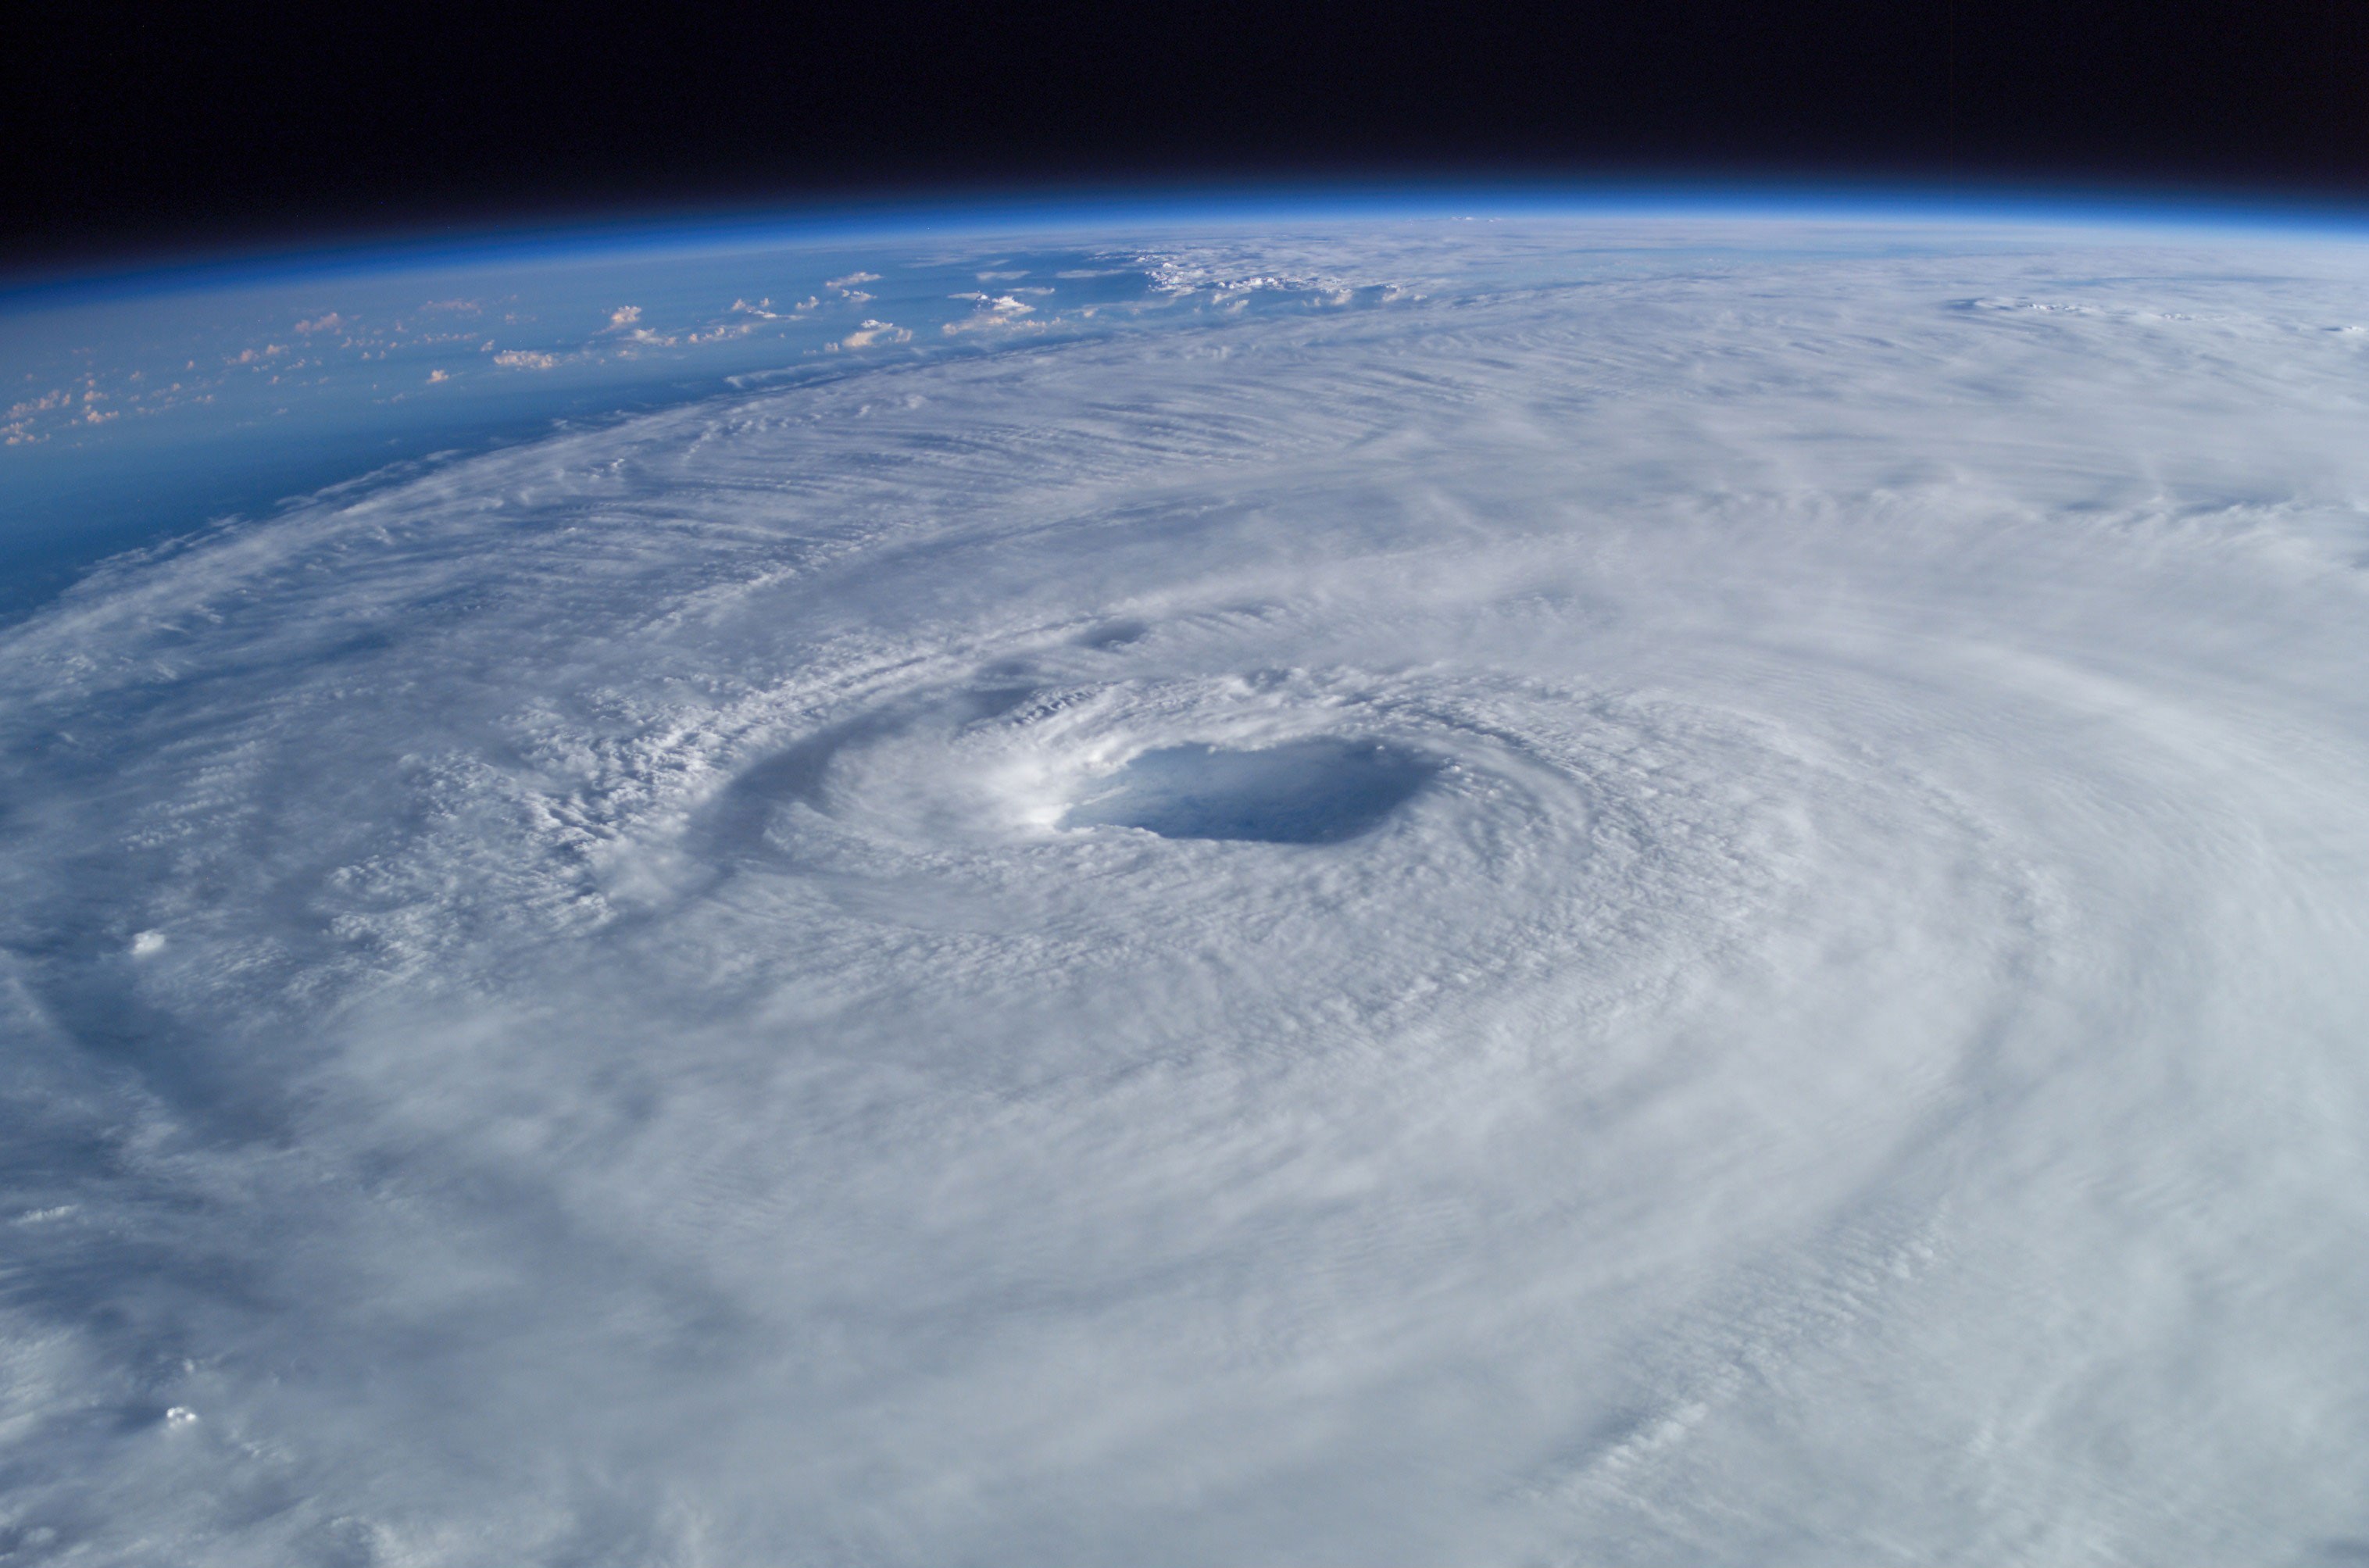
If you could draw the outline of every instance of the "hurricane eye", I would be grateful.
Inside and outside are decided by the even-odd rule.
[[[1100,791],[1070,808],[1060,825],[1070,828],[1107,826],[1136,828],[1170,839],[1224,840],[1285,844],[1334,844],[1371,832],[1420,792],[1440,766],[1424,754],[1378,742],[1319,738],[1243,751],[1192,743],[1145,751],[1103,781]]]

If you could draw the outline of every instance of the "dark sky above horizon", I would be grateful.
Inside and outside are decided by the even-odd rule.
[[[887,4],[618,12],[433,5],[182,16],[97,0],[19,20],[0,73],[12,174],[0,216],[0,261],[40,264],[125,248],[580,213],[589,209],[1143,179],[1514,173],[1553,177],[1695,175],[2066,183],[2369,199],[2369,6],[2354,0],[1982,3],[1931,0],[1470,6],[1423,0],[1261,6],[1225,0],[1186,7]]]

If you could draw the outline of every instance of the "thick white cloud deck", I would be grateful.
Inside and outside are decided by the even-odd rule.
[[[1174,323],[857,372],[559,435],[109,568],[0,641],[7,1288],[0,1546],[32,1560],[193,1563],[2344,1562],[2369,1556],[2369,250],[2238,234],[1596,221],[1213,239],[1122,251],[1211,309]]]

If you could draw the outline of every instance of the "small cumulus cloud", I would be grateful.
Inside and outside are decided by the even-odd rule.
[[[521,350],[505,350],[494,355],[494,363],[501,368],[547,371],[556,367],[560,362],[559,357],[549,353]]]
[[[332,311],[317,317],[298,321],[293,328],[297,333],[309,336],[320,332],[343,331],[351,326],[350,320],[338,313]]]
[[[1013,326],[1038,327],[1043,324],[1021,319],[1034,314],[1035,307],[1010,294],[990,296],[980,292],[950,296],[975,301],[978,307],[970,317],[944,323],[941,331],[949,336],[967,332]]]
[[[432,371],[427,378],[429,383],[433,384],[446,382],[451,379],[450,372],[440,368]]]
[[[840,346],[850,349],[868,347],[879,343],[901,343],[910,341],[912,335],[910,330],[899,328],[892,323],[866,318],[857,331],[841,339]]]
[[[616,307],[610,315],[604,333],[621,334],[626,343],[650,346],[672,346],[681,341],[677,337],[658,332],[639,325],[643,313],[640,306],[628,304]],[[630,357],[630,350],[621,349],[619,354]]]
[[[72,402],[74,395],[66,389],[58,389],[45,394],[40,397],[20,402],[9,407],[6,417],[13,419],[63,407]]]

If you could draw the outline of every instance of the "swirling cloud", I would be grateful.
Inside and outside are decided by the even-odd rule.
[[[1286,277],[1388,308],[1288,310],[866,372],[563,434],[107,570],[5,639],[6,861],[11,1539],[124,1560],[235,1562],[2263,1559],[2355,1539],[2366,1415],[2359,941],[2369,918],[2360,380],[2358,255],[2299,243],[1932,231],[1872,238],[1768,226],[1710,251],[1695,236],[1547,228],[1180,249],[1173,286],[1244,298]]]

